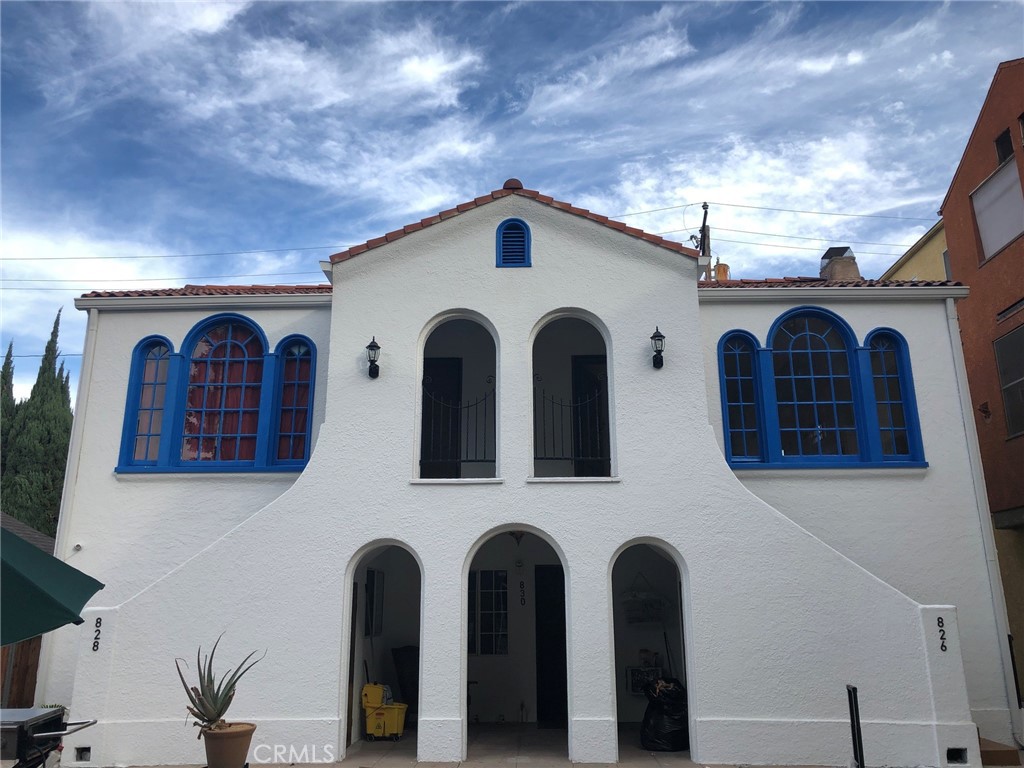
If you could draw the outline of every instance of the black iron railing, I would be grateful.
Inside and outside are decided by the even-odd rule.
[[[468,463],[485,464],[495,464],[495,389],[490,391],[473,400],[466,402],[447,398],[429,391],[425,386],[423,392],[422,432],[420,465],[422,477],[441,478],[457,478],[462,476],[462,465]]]
[[[573,462],[575,476],[608,476],[610,472],[610,454],[607,399],[604,389],[598,389],[584,397],[567,399],[548,394],[544,389],[534,388],[534,459],[539,462]]]

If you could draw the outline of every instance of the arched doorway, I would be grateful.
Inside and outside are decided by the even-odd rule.
[[[620,738],[619,761],[628,761],[630,754],[642,750],[641,731],[648,700],[643,686],[649,678],[676,681],[679,688],[666,690],[666,696],[682,703],[686,702],[687,675],[685,662],[683,592],[679,567],[667,551],[654,544],[638,543],[623,550],[616,559],[612,570],[615,664],[615,686]],[[690,724],[687,706],[684,712],[674,711],[677,716],[673,724],[685,729],[685,733],[674,732],[669,738],[678,746],[689,741]]]
[[[432,331],[424,346],[419,473],[420,478],[492,478],[496,476],[496,354],[494,338],[484,326],[472,320],[459,318],[446,321]]]
[[[566,589],[563,565],[554,548],[539,536],[519,529],[496,534],[481,546],[472,560],[468,576],[467,684],[468,751],[471,760],[475,749],[509,749],[511,745],[541,747],[546,754],[568,754],[567,731]]]
[[[611,475],[611,456],[607,351],[603,336],[590,322],[576,317],[564,317],[552,321],[541,329],[534,340],[533,353],[534,397],[534,477],[606,477]]]
[[[382,545],[368,551],[360,558],[353,577],[349,659],[348,700],[348,744],[364,739],[366,732],[361,696],[363,685],[369,682],[389,686],[395,701],[408,705],[405,723],[406,732],[415,731],[419,699],[419,670],[421,579],[420,567],[413,555],[403,547],[395,545]]]

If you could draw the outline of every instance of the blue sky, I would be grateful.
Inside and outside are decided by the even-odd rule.
[[[499,187],[506,178],[593,210],[684,241],[699,226],[701,201],[710,200],[714,253],[742,278],[816,273],[819,254],[830,245],[851,244],[866,276],[877,276],[932,224],[998,62],[1024,55],[1024,2],[640,3],[117,3],[7,2],[0,4],[2,87],[3,348],[13,338],[17,355],[41,354],[55,312],[63,305],[61,351],[80,354],[86,321],[71,301],[86,290],[173,286],[188,283],[322,283],[318,262],[328,254]],[[15,394],[27,397],[39,358],[18,358]],[[872,214],[868,217],[809,215],[792,211]],[[264,249],[244,255],[183,256]],[[66,358],[76,381],[79,357]]]

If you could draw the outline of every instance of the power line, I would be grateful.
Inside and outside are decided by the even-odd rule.
[[[46,292],[59,291],[72,292],[85,291],[90,292],[94,291],[109,292],[113,292],[123,290],[132,290],[128,288],[109,288],[99,287],[95,284],[91,285],[81,286],[45,287],[18,287],[6,288],[4,292]],[[290,282],[286,284],[299,286],[306,285],[314,285],[319,283],[308,281],[299,281],[297,282]],[[160,288],[142,289],[145,290],[160,290]],[[168,288],[174,288],[180,286],[168,286]]]
[[[761,243],[721,238],[715,238],[715,242],[719,243],[724,242],[765,247],[805,250],[819,252],[822,250],[818,247],[802,246],[783,244]],[[899,254],[865,251],[861,251],[860,255],[876,255],[890,257],[898,256]]]
[[[833,212],[798,210],[800,209],[788,209],[759,206],[713,202],[709,202],[710,205],[715,205],[781,212],[796,213],[814,215],[821,215],[862,218],[877,218],[907,221],[928,221],[934,223],[935,218],[928,218],[874,214],[864,214]]]
[[[711,232],[722,231],[785,238],[789,239],[812,240],[824,242],[837,242],[836,238],[811,237],[807,236],[787,235],[765,232],[734,229],[723,227],[713,227]],[[844,244],[870,245],[887,246],[902,248],[908,248],[909,244],[875,242],[869,241],[858,241],[842,239],[840,241]],[[696,232],[700,227],[689,227],[682,229],[672,230],[655,233],[659,235],[672,234],[680,232]]]
[[[45,356],[44,354],[18,354],[10,356],[13,358],[41,358]],[[63,357],[82,356],[83,353],[58,353],[56,357]]]
[[[4,257],[1,261],[45,261],[68,260],[146,259],[167,258],[191,258],[221,256],[226,256],[297,251],[322,250],[341,250],[353,247],[344,245],[327,245],[323,246],[317,246],[286,248],[244,250],[238,251],[183,254],[134,255],[118,256],[68,256],[46,257]]]
[[[309,270],[302,272],[272,273],[231,274],[223,275],[154,277],[150,278],[115,278],[105,282],[116,283],[131,282],[173,281],[196,280],[217,279],[247,277],[277,277],[303,275],[320,274],[318,270]],[[5,279],[3,283],[44,282],[48,283],[57,282],[77,282],[69,279],[31,278],[20,278],[18,279]]]
[[[259,249],[181,254],[157,254],[106,256],[5,257],[0,262],[50,261],[69,260],[85,261],[90,260],[128,260],[196,258],[321,250],[345,250],[352,245],[334,245],[289,247],[291,248]],[[859,218],[875,218],[906,221],[934,221],[934,219],[917,217],[801,210],[709,201],[709,205],[779,212]],[[609,217],[615,219],[693,207],[703,203],[688,203],[645,210],[622,213]],[[858,244],[905,246],[896,244],[849,241]],[[753,234],[760,234],[770,236],[783,236],[770,233],[764,233],[739,230],[727,230]],[[685,230],[672,230],[658,234],[669,234],[681,231],[691,231],[692,227]],[[829,241],[831,238],[797,238]],[[174,279],[208,279],[206,278],[170,278]]]
[[[708,201],[709,205],[752,209],[779,212],[861,218],[877,218],[907,221],[925,221],[934,222],[935,218],[927,218],[878,214],[867,214],[836,212],[815,211],[778,208],[771,207]],[[695,206],[701,203],[689,203],[642,211],[629,212],[610,217],[615,219],[625,217],[685,208]]]

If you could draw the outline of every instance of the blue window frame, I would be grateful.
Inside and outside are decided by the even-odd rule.
[[[772,357],[780,444],[783,457],[813,458],[858,455],[859,446],[848,345],[838,323],[818,314],[799,313],[780,323],[772,337]]]
[[[134,351],[129,381],[129,393],[123,430],[122,457],[139,466],[152,466],[160,462],[167,398],[167,386],[170,375],[172,345],[164,337],[149,337],[139,342]]]
[[[278,423],[276,461],[283,463],[304,463],[308,459],[314,363],[313,344],[304,337],[293,337],[283,341],[279,346],[278,354],[279,376],[277,413]]]
[[[261,328],[241,315],[223,313],[197,324],[187,335],[178,354],[164,337],[148,337],[137,345],[133,356],[118,472],[293,471],[308,461],[312,395],[315,372],[315,347],[307,337],[287,336],[271,354]]]
[[[730,454],[735,461],[761,461],[761,456],[759,384],[757,375],[756,340],[744,333],[734,333],[723,337],[720,346],[720,356],[722,363],[723,391],[723,407],[727,415],[726,439],[729,444]]]
[[[186,350],[190,355],[180,453],[181,462],[255,462],[259,436],[261,395],[264,366],[265,344],[259,332],[249,323],[239,320],[227,320],[205,328]]]
[[[513,218],[505,220],[498,226],[496,234],[496,267],[528,267],[532,266],[531,255],[531,232],[525,221]]]
[[[875,329],[860,348],[850,327],[836,314],[817,307],[799,307],[778,317],[768,335],[768,347],[760,347],[755,337],[744,331],[729,331],[719,342],[720,378],[726,457],[734,467],[925,466],[907,345],[902,336],[892,329]]]
[[[914,390],[911,383],[910,362],[905,339],[897,332],[891,329],[877,329],[869,334],[866,340],[866,346],[869,350],[879,439],[883,458],[888,461],[911,460],[923,456]]]

